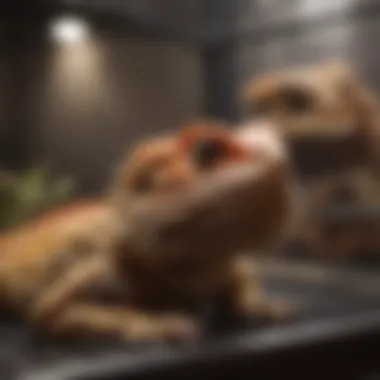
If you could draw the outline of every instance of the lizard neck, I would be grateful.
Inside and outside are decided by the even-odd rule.
[[[226,252],[222,254],[215,254],[211,252],[183,252],[175,256],[167,255],[163,252],[151,252],[148,256],[147,252],[139,252],[124,242],[119,245],[115,255],[115,264],[120,277],[127,283],[133,302],[149,306],[160,306],[165,307],[183,305],[187,306],[201,303],[214,298],[221,288],[228,275],[232,255]]]

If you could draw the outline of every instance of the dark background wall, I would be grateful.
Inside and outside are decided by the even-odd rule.
[[[121,155],[134,142],[148,135],[174,128],[201,113],[202,87],[200,71],[199,56],[196,50],[170,43],[135,37],[106,35],[92,40],[82,46],[51,49],[40,56],[41,63],[34,74],[40,78],[35,92],[30,120],[36,132],[32,143],[38,145],[38,154],[51,159],[58,170],[70,173],[81,180],[85,189],[89,190],[102,188],[102,182]]]
[[[295,65],[315,63],[323,60],[340,59],[346,60],[358,70],[375,88],[380,89],[380,77],[379,73],[380,53],[379,45],[380,31],[380,2],[375,0],[341,0],[323,1],[315,0],[295,1],[291,0],[277,1],[257,1],[241,0],[239,12],[241,16],[238,24],[237,33],[239,42],[238,71],[238,85],[239,89],[252,76]]]
[[[3,134],[1,154],[3,163],[11,167],[18,160],[23,167],[38,158],[47,158],[58,171],[71,174],[80,182],[82,193],[92,193],[100,191],[118,157],[136,140],[146,135],[173,128],[202,114],[237,120],[242,117],[239,105],[238,94],[242,86],[254,75],[288,66],[334,58],[344,58],[351,62],[375,88],[380,89],[379,61],[380,19],[380,2],[375,0],[210,0],[206,2],[185,0],[141,0],[137,1],[107,0],[78,0],[70,3],[70,13],[79,13],[90,19],[93,31],[91,38],[80,46],[57,46],[47,40],[46,30],[52,11],[30,2],[22,17],[14,8],[9,14],[0,47],[0,118]]]
[[[47,14],[34,20],[33,13],[20,19],[14,14],[15,20],[9,29],[15,34],[4,45],[4,56],[8,61],[3,70],[0,64],[0,79],[1,83],[0,100],[5,99],[6,104],[0,104],[0,120],[4,111],[5,138],[3,142],[3,163],[14,168],[22,168],[41,160],[47,160],[57,172],[71,175],[78,181],[81,193],[97,193],[105,188],[110,174],[121,156],[136,141],[148,135],[171,129],[201,114],[203,90],[199,50],[196,46],[159,38],[140,32],[121,29],[112,25],[112,18],[96,20],[90,12],[79,15],[89,22],[90,34],[84,41],[72,44],[61,44],[49,38],[49,26],[52,20],[61,16],[61,12],[47,10],[40,6],[38,15],[44,9]],[[69,15],[76,15],[76,11],[70,11]]]

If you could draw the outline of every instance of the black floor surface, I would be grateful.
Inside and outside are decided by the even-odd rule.
[[[180,361],[191,360],[198,355],[208,355],[214,357],[232,354],[236,347],[253,355],[261,350],[272,350],[277,346],[291,344],[295,342],[300,345],[322,337],[328,338],[332,333],[345,334],[351,329],[367,327],[380,328],[380,272],[370,266],[357,271],[349,267],[329,268],[330,272],[336,272],[336,276],[322,276],[323,280],[319,281],[303,272],[305,278],[291,278],[291,276],[268,271],[263,275],[265,285],[271,295],[286,298],[294,302],[299,308],[299,314],[297,318],[282,325],[262,327],[248,326],[231,326],[221,332],[210,332],[208,337],[201,342],[179,348],[155,347],[125,347],[119,344],[103,343],[99,346],[84,344],[78,345],[56,344],[40,341],[24,328],[16,323],[5,320],[0,324],[0,379],[16,379],[54,380],[87,378],[92,379],[104,369],[121,368],[125,373],[142,371],[162,365],[169,366]],[[368,291],[362,286],[355,292],[355,279],[370,278],[370,285],[376,288],[377,273],[379,273],[378,292]],[[88,369],[92,375],[82,378]],[[352,280],[346,281],[350,275]]]

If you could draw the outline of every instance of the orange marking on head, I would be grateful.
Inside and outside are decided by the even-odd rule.
[[[208,139],[212,140],[222,145],[227,153],[226,159],[231,162],[244,161],[248,159],[252,159],[252,153],[231,135],[233,134],[222,124],[206,120],[207,121],[196,122],[185,127],[180,134],[178,144],[180,150],[187,153],[194,147],[194,145],[203,140]]]

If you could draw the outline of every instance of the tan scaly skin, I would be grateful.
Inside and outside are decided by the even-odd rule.
[[[43,332],[60,336],[113,337],[129,341],[187,339],[197,336],[200,326],[193,317],[185,312],[183,306],[208,302],[219,296],[225,296],[232,310],[241,315],[275,320],[288,314],[287,304],[270,301],[265,297],[257,280],[243,263],[242,251],[263,249],[274,244],[282,237],[291,210],[290,181],[290,169],[279,139],[269,127],[239,129],[233,132],[209,121],[201,121],[183,129],[175,135],[147,140],[138,145],[123,163],[109,197],[103,200],[78,204],[52,212],[3,235],[0,242],[1,262],[1,298],[3,305],[13,310]],[[108,303],[101,297],[105,292]]]
[[[278,127],[279,133],[284,136],[294,155],[296,165],[310,178],[305,192],[309,211],[326,209],[343,187],[345,193],[352,193],[350,204],[358,206],[378,206],[380,193],[380,105],[378,95],[364,79],[347,62],[327,61],[311,65],[295,67],[256,77],[249,83],[244,94],[244,101],[250,114],[271,119]],[[301,238],[309,248],[330,259],[335,258],[342,260],[356,258],[360,260],[365,252],[374,258],[378,256],[380,224],[376,219],[369,224],[359,219],[339,224],[333,228],[324,219],[311,220],[305,226]]]

